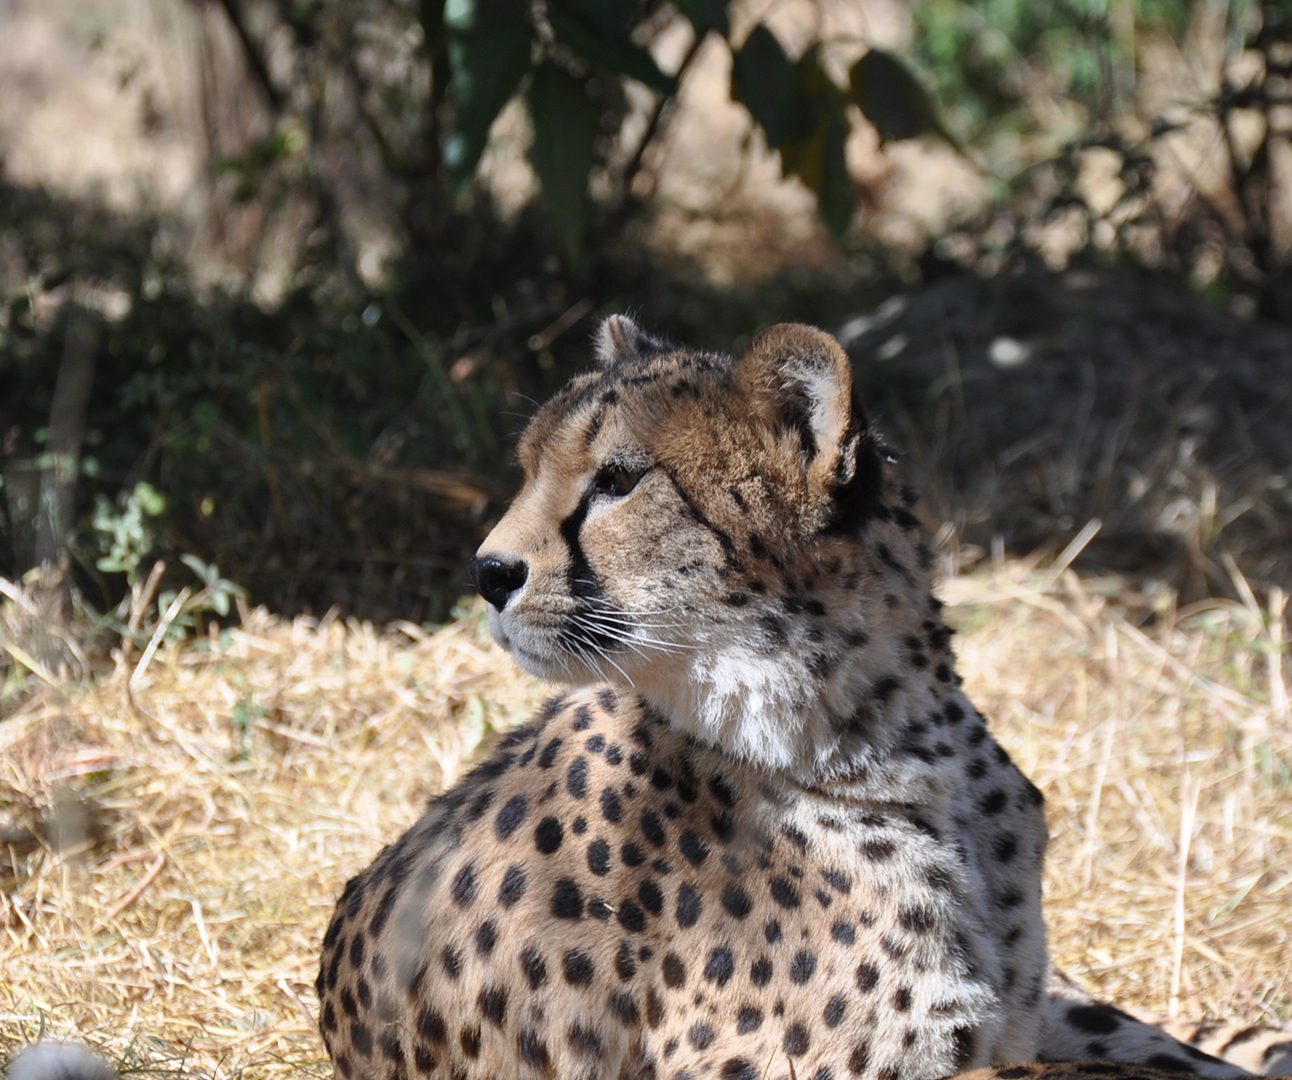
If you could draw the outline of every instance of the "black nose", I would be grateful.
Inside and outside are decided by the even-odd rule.
[[[505,607],[511,595],[523,586],[528,576],[528,565],[522,560],[508,561],[492,554],[481,557],[473,557],[470,562],[470,574],[475,588],[484,599],[500,611]]]

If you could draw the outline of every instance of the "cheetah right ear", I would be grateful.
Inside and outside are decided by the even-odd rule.
[[[600,366],[606,369],[612,368],[622,361],[638,358],[670,350],[672,346],[666,341],[648,334],[626,315],[616,314],[608,317],[602,322],[596,333],[594,354]]]
[[[859,417],[853,401],[851,364],[840,343],[825,331],[801,324],[780,324],[761,331],[737,363],[738,378],[748,395],[754,410],[770,427],[782,432],[795,432],[810,475],[827,487],[832,480],[849,481],[855,468]]]

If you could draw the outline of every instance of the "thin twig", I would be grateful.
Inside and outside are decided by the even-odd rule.
[[[103,929],[138,900],[159,874],[167,860],[166,852],[160,852],[148,869],[137,883],[114,903],[95,925],[95,933]]]

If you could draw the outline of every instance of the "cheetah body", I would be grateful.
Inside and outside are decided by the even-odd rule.
[[[1046,1039],[1120,1049],[1110,1031],[1129,1033],[1137,1054],[1153,1046],[1144,1026],[1073,994],[1049,994],[1039,888],[1046,837],[1042,795],[1012,763],[961,690],[911,503],[853,396],[848,361],[833,338],[805,327],[774,327],[737,359],[671,348],[615,317],[601,331],[601,370],[578,377],[533,419],[518,449],[526,483],[476,559],[477,586],[490,601],[493,634],[533,674],[582,684],[516,731],[346,888],[327,933],[319,982],[322,1033],[341,1077],[791,1078],[917,1080],[1046,1055]]]

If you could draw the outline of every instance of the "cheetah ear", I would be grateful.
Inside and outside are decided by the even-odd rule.
[[[602,322],[596,333],[594,354],[600,366],[609,369],[623,361],[667,351],[672,347],[667,341],[648,334],[626,315],[616,314],[608,317]]]
[[[801,324],[779,324],[760,332],[737,364],[737,377],[747,394],[756,414],[777,431],[796,434],[811,481],[830,491],[849,484],[855,477],[866,423],[853,399],[851,363],[839,342],[824,331]]]

